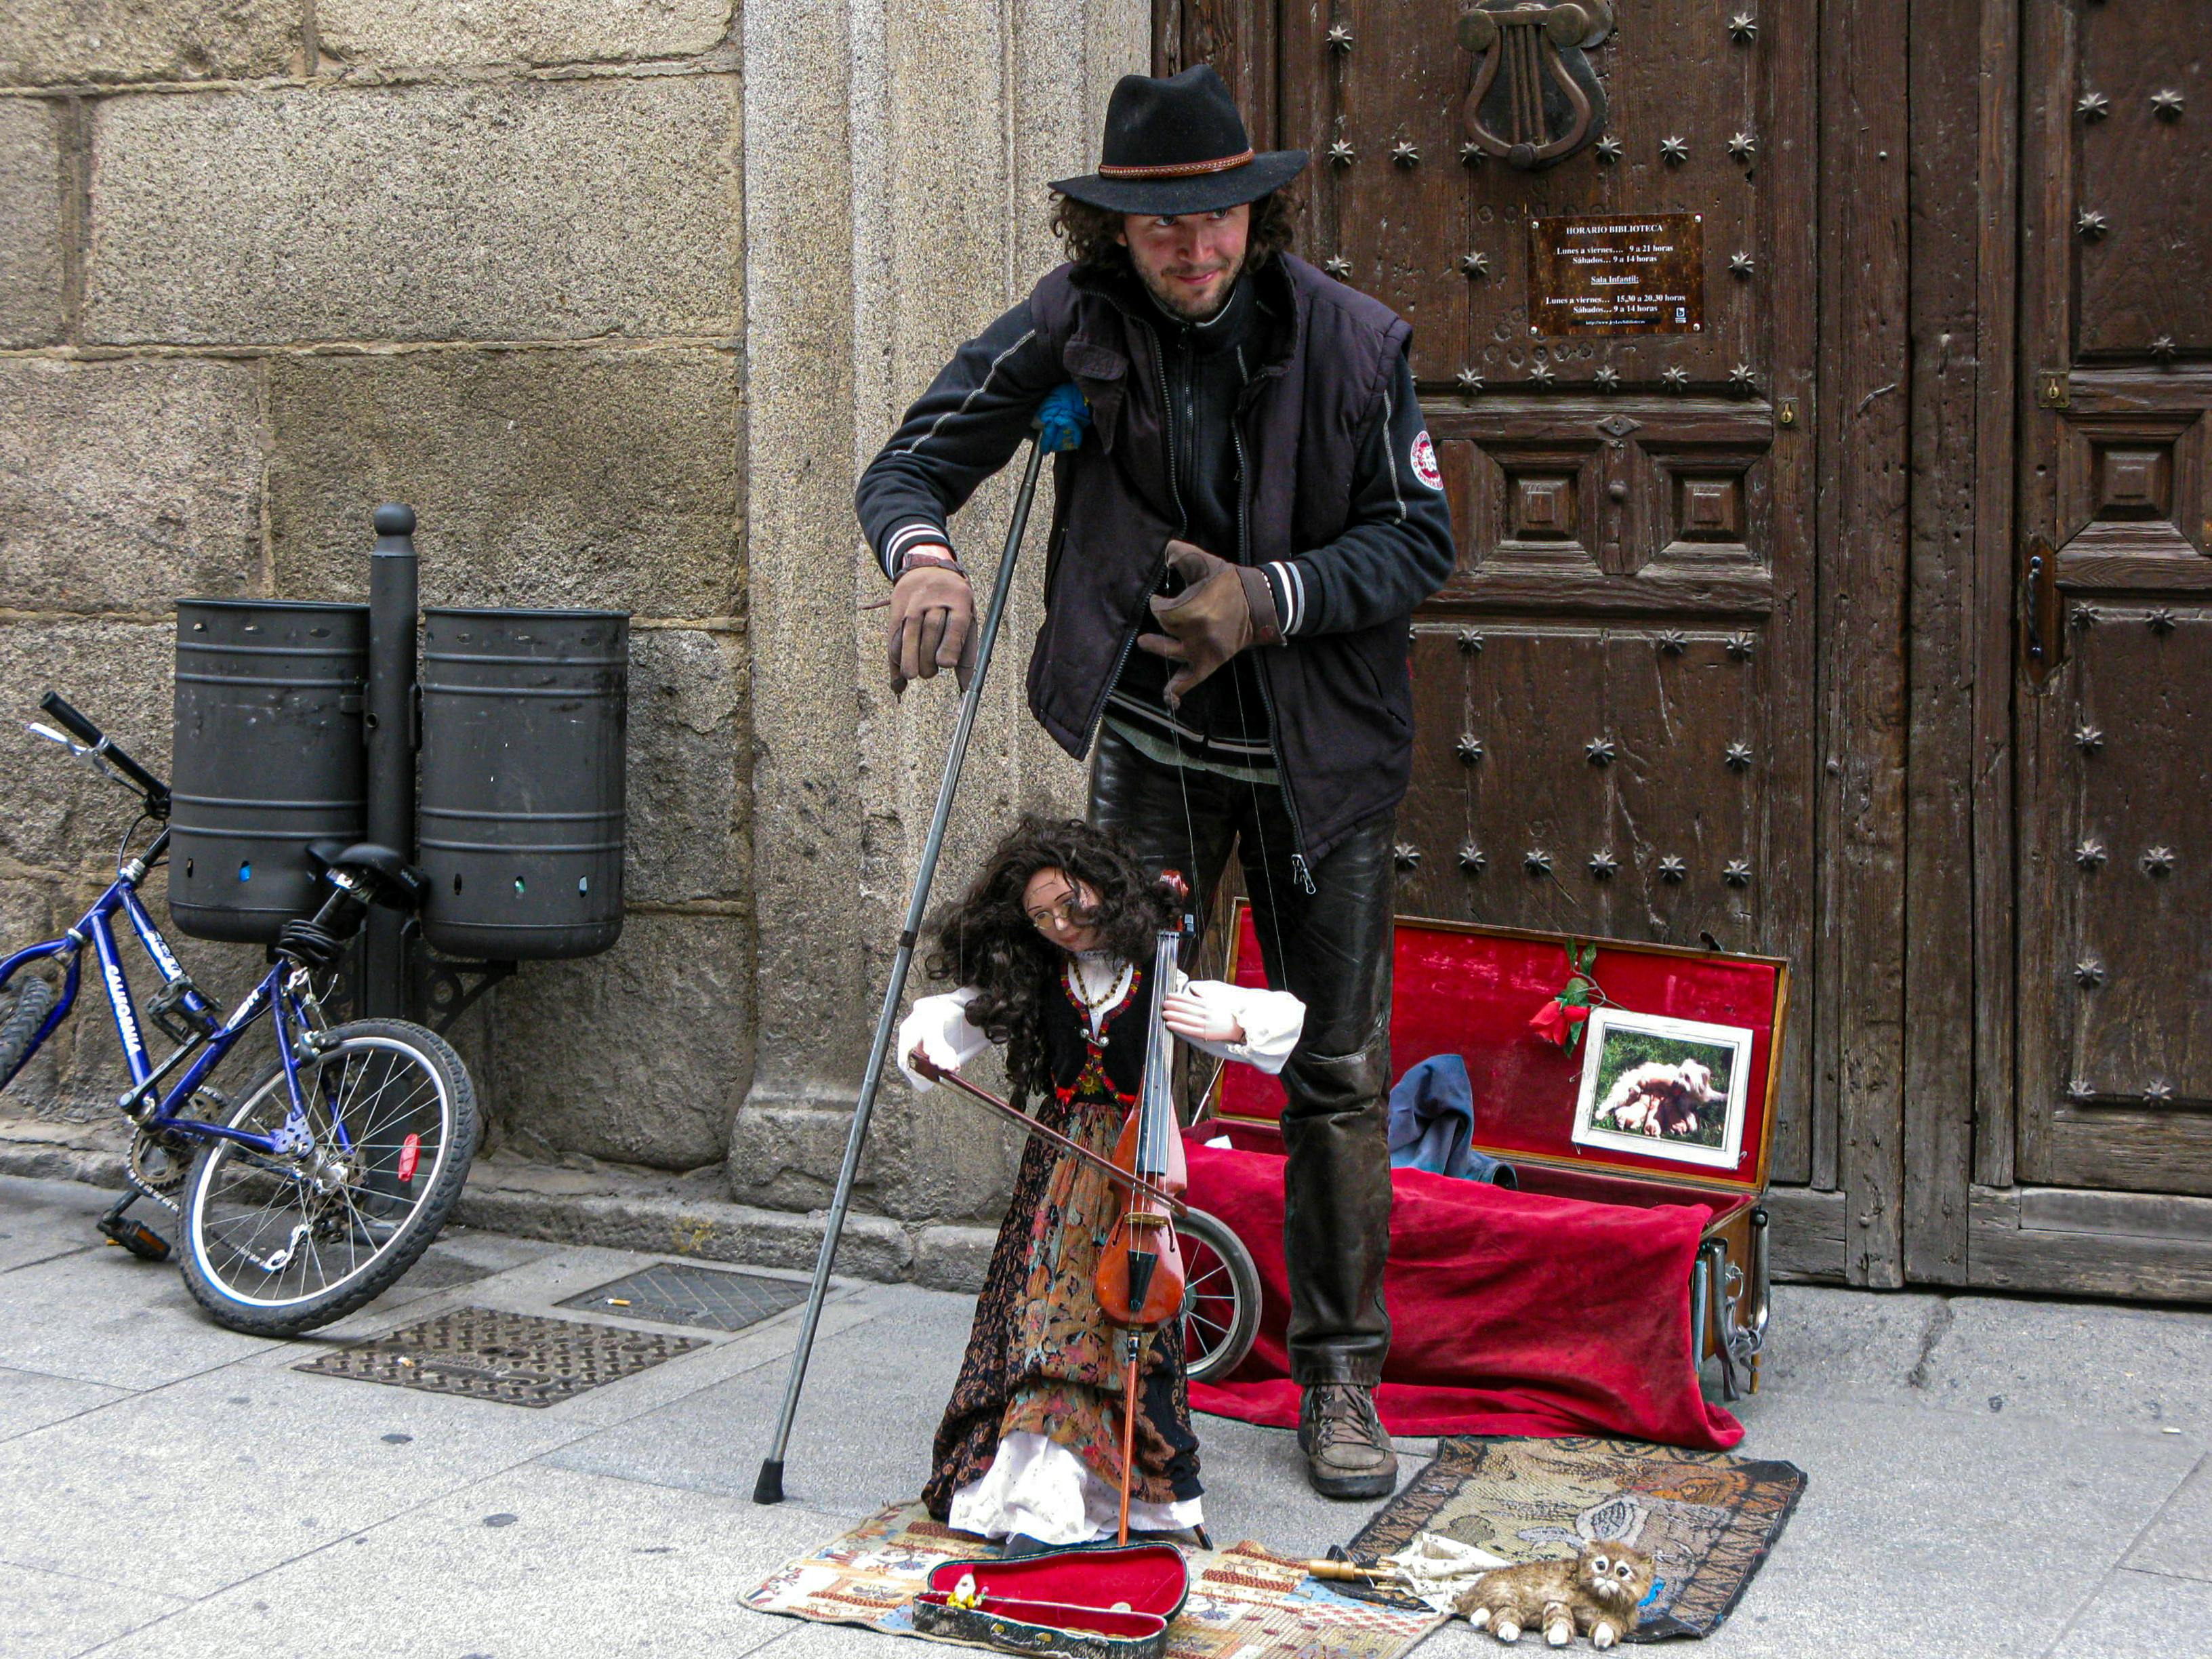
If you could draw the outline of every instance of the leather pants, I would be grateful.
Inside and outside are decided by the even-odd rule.
[[[1391,1334],[1382,1297],[1392,1193],[1387,1139],[1395,813],[1387,811],[1358,826],[1311,869],[1315,892],[1306,893],[1291,872],[1292,830],[1281,789],[1153,762],[1109,728],[1102,730],[1090,778],[1089,819],[1121,834],[1148,867],[1180,869],[1192,883],[1198,916],[1204,920],[1232,846],[1239,852],[1270,986],[1296,994],[1307,1007],[1303,1036],[1281,1074],[1289,1099],[1280,1123],[1286,1147],[1284,1238],[1291,1297],[1288,1346],[1292,1379],[1302,1386],[1330,1382],[1377,1383]]]

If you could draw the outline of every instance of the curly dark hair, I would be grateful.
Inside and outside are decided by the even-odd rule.
[[[1174,925],[1173,902],[1117,836],[1079,820],[1025,815],[994,848],[963,896],[931,917],[928,977],[976,988],[981,994],[967,1006],[966,1018],[994,1042],[1006,1044],[1008,1076],[1018,1095],[1042,1093],[1050,1086],[1044,1051],[1042,1018],[1046,999],[1059,994],[1059,972],[1065,954],[1032,924],[1022,904],[1026,884],[1041,870],[1055,867],[1091,887],[1099,897],[1091,924],[1100,928],[1101,947],[1136,963],[1148,961],[1158,931]]]
[[[1061,241],[1067,258],[1084,268],[1133,270],[1127,248],[1118,239],[1127,216],[1055,193],[1049,223],[1051,230]],[[1254,201],[1247,246],[1246,270],[1262,270],[1276,255],[1291,251],[1303,201],[1287,186]]]

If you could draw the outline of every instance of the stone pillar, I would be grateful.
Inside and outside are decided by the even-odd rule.
[[[1113,81],[1146,65],[1150,14],[1140,0],[937,0],[919,9],[875,0],[785,0],[745,18],[750,621],[755,653],[755,890],[760,926],[757,1051],[752,1085],[732,1127],[730,1173],[740,1201],[804,1208],[825,1203],[839,1164],[870,1037],[944,762],[955,709],[950,678],[886,695],[880,612],[860,609],[885,592],[851,514],[857,474],[954,347],[1020,297],[1058,258],[1046,228],[1046,180],[1090,167]],[[949,896],[1018,810],[1079,811],[1081,774],[1033,725],[1021,692],[1041,584],[1048,485],[1042,497],[968,764],[937,890]],[[1013,1149],[973,1108],[938,1093],[917,1103],[896,1081],[884,1089],[861,1170],[860,1206],[911,1220],[990,1216],[1002,1204]],[[979,493],[952,528],[980,592],[988,592],[1017,479],[1004,476]]]

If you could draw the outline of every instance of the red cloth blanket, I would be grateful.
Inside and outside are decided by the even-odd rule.
[[[1537,1195],[1404,1169],[1397,1171],[1386,1296],[1394,1334],[1376,1406],[1393,1433],[1423,1436],[1454,1433],[1621,1436],[1693,1449],[1728,1449],[1743,1437],[1740,1423],[1702,1398],[1692,1364],[1687,1286],[1699,1237],[1711,1212],[1693,1201],[1637,1207]],[[1200,1129],[1188,1140],[1189,1204],[1220,1217],[1253,1253],[1264,1291],[1261,1329],[1252,1352],[1228,1380],[1190,1388],[1194,1408],[1268,1426],[1295,1427],[1300,1399],[1288,1376],[1285,1335],[1288,1297],[1282,1242],[1282,1158],[1200,1145]]]

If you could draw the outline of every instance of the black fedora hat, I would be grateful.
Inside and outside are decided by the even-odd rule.
[[[1255,153],[1236,103],[1212,67],[1201,64],[1166,79],[1127,75],[1116,85],[1108,106],[1100,167],[1094,173],[1051,182],[1054,191],[1111,211],[1164,216],[1210,212],[1258,199],[1291,180],[1306,165],[1309,153],[1301,149]]]

